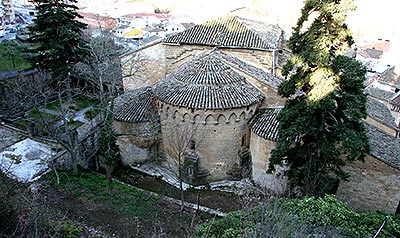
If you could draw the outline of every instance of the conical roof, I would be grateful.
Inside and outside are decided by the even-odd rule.
[[[247,82],[245,78],[218,59],[210,54],[206,53],[180,66],[177,70],[155,85],[153,90],[158,99],[167,103],[177,106],[198,109],[224,109],[242,107],[256,104],[262,100],[264,96],[259,90]]]
[[[254,133],[263,138],[268,140],[277,141],[278,137],[279,122],[277,118],[279,113],[283,109],[280,107],[278,107],[273,108],[260,108],[256,113],[252,119],[248,123],[250,128]]]

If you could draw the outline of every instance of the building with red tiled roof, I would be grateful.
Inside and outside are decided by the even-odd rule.
[[[116,19],[111,17],[103,16],[96,14],[81,12],[77,12],[84,18],[78,18],[78,20],[86,24],[87,24],[89,29],[97,29],[101,28],[105,30],[111,30],[115,28],[117,23]]]

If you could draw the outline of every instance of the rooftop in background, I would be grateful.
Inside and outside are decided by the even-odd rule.
[[[116,20],[117,19],[106,16],[104,16],[96,14],[79,11],[78,13],[84,18],[78,18],[78,20],[88,25],[88,28],[95,29],[101,28],[100,27],[100,26],[106,30],[111,30],[115,28],[116,24]]]
[[[372,97],[382,100],[386,101],[390,101],[394,96],[396,93],[392,91],[385,90],[381,88],[377,87],[374,87],[374,85],[369,85],[369,86],[365,88],[364,92],[371,96]]]
[[[123,18],[138,18],[153,17],[161,19],[164,19],[172,17],[172,15],[159,13],[129,13],[131,14],[127,14],[120,17]]]

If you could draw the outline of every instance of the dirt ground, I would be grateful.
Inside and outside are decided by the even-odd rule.
[[[184,192],[184,200],[191,203],[200,205],[224,212],[229,212],[241,209],[243,208],[243,202],[241,198],[234,194],[225,192],[206,189],[204,190],[190,189]],[[120,169],[116,174],[117,179],[137,187],[160,194],[178,199],[180,199],[180,190],[177,188],[168,184],[160,179],[131,170],[127,169]]]
[[[12,199],[6,193],[1,199],[13,202],[16,211],[13,218],[19,227],[13,230],[20,234],[24,233],[26,237],[32,237],[35,232],[40,231],[41,237],[121,237],[191,237],[196,226],[210,219],[216,219],[215,215],[195,211],[187,208],[181,211],[180,206],[166,201],[160,196],[151,195],[117,183],[107,184],[103,176],[89,172],[84,172],[75,177],[69,173],[60,173],[60,185],[55,184],[56,178],[54,174],[50,174],[36,184],[34,188],[24,185],[19,186],[19,192],[12,194]],[[198,191],[185,191],[185,200],[194,203],[200,198],[200,204],[215,209],[226,212],[240,209],[240,199],[230,194],[220,192],[204,190]],[[140,179],[135,181],[135,185],[162,194],[179,198],[179,190],[163,182],[148,176],[139,176]],[[7,179],[7,183],[15,183],[12,181]],[[24,198],[14,199],[19,196]]]

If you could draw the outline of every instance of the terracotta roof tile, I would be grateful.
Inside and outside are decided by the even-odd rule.
[[[392,128],[397,129],[396,125],[395,124],[395,120],[387,106],[383,103],[370,97],[367,97],[367,102],[366,104],[368,116],[382,123],[383,124]]]
[[[268,140],[277,141],[279,124],[277,117],[282,108],[280,107],[278,108],[263,108],[259,109],[252,119],[250,120],[249,125],[250,129],[256,134],[263,138]]]
[[[184,31],[168,37],[163,40],[164,43],[179,44],[191,44],[226,47],[268,50],[280,48],[282,30],[277,26],[240,18],[236,16],[226,16],[198,25]]]
[[[115,107],[114,112],[114,119],[119,121],[136,123],[137,122],[144,122],[152,120],[157,115],[156,110],[156,106],[152,104],[154,98],[155,98],[150,86],[145,87],[126,92],[114,100]]]
[[[387,91],[379,88],[372,85],[371,85],[367,87],[366,87],[364,91],[364,92],[373,97],[385,100],[385,101],[389,101],[390,100],[394,97],[395,93],[393,92]]]
[[[369,140],[371,148],[370,154],[377,158],[382,160],[388,164],[400,170],[400,140],[381,131],[375,127],[366,123],[364,123]]]
[[[178,106],[199,109],[224,109],[242,107],[252,105],[261,101],[265,96],[253,86],[247,82],[243,76],[233,70],[227,65],[211,54],[207,53],[199,56],[189,61],[177,68],[177,70],[155,85],[153,90],[159,100]]]
[[[400,92],[398,92],[394,97],[389,103],[390,103],[390,110],[400,112]]]

